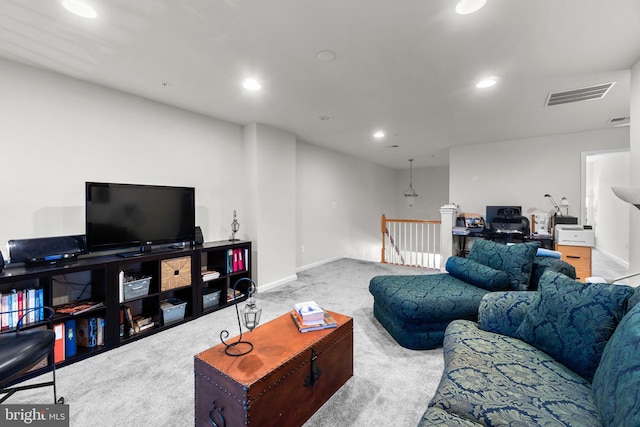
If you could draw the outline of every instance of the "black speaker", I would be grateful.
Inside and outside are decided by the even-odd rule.
[[[204,243],[204,239],[202,231],[200,226],[196,226],[195,229],[195,244],[197,245],[201,245]]]
[[[64,236],[44,238],[24,239],[9,240],[9,255],[11,263],[15,263],[22,262],[28,264],[53,263],[75,259],[80,254],[86,252],[86,242],[84,234],[74,236]]]
[[[2,252],[0,250],[0,272],[2,271],[5,265],[5,263]]]

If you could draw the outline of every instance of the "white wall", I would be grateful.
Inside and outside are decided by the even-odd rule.
[[[631,78],[631,93],[630,97],[631,107],[631,113],[630,158],[630,186],[640,187],[640,160],[640,60],[632,67]],[[630,238],[629,261],[629,272],[640,272],[640,210],[630,206]],[[634,283],[640,284],[640,278],[636,277]]]
[[[253,241],[253,265],[256,269],[254,279],[260,289],[295,279],[296,251],[296,140],[295,135],[261,124],[252,124],[245,128],[245,154],[246,162],[243,168],[252,170],[247,176],[248,187],[244,191],[247,203],[251,208],[247,212],[249,234]]]
[[[624,149],[629,148],[629,128],[622,127],[603,130],[483,144],[452,148],[450,152],[450,201],[459,204],[462,212],[478,212],[484,215],[487,205],[521,205],[524,215],[536,210],[549,211],[553,209],[550,202],[544,196],[547,192],[559,203],[562,196],[567,197],[570,204],[569,214],[580,218],[581,172],[581,153],[585,151]]]
[[[202,227],[205,239],[214,240],[229,238],[233,208],[243,215],[242,196],[236,186],[243,157],[242,128],[238,125],[191,113],[101,87],[0,59],[0,74],[3,80],[0,90],[0,126],[2,186],[2,207],[0,211],[0,241],[5,254],[4,244],[10,239],[84,234],[84,181],[100,181],[168,185],[192,186],[196,188],[196,223]]]
[[[617,197],[611,190],[611,186],[626,186],[629,180],[629,151],[592,155],[587,157],[587,197],[589,201],[587,208],[588,223],[594,226],[595,232],[595,246],[600,249],[628,264],[629,258],[629,205]]]
[[[295,140],[295,136],[263,125],[243,126],[192,113],[63,76],[0,59],[0,131],[2,179],[2,202],[0,212],[0,248],[7,257],[4,245],[9,239],[84,234],[84,181],[95,181],[194,186],[196,190],[196,223],[202,227],[205,240],[227,240],[230,236],[234,209],[240,223],[239,238],[254,240],[260,254],[254,261],[255,275],[268,284],[295,277],[295,269],[341,257],[378,261],[380,256],[380,215],[396,215],[397,171]],[[300,250],[303,244],[307,248],[303,256]]]
[[[341,256],[372,261],[380,261],[381,240],[380,223],[382,214],[396,215],[396,197],[397,171],[303,142],[298,140],[296,152],[297,160],[296,180],[297,242],[297,268],[302,269]]]
[[[449,167],[433,167],[417,168],[413,167],[413,187],[418,195],[414,205],[411,208],[402,193],[409,188],[410,176],[409,170],[403,170],[398,172],[398,184],[395,191],[397,196],[398,212],[399,218],[406,219],[435,220],[440,220],[440,215],[439,208],[449,203]]]

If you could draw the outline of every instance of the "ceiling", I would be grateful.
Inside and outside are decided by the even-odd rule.
[[[98,11],[97,19],[84,19],[71,14],[60,6],[60,0],[1,0],[0,5],[0,57],[39,67],[181,108],[239,124],[262,123],[294,133],[300,140],[344,152],[393,168],[408,168],[408,158],[415,158],[414,167],[447,165],[448,147],[607,128],[609,119],[629,116],[629,70],[640,58],[640,0],[488,0],[486,6],[474,14],[460,15],[455,12],[456,0],[177,0],[86,0]],[[548,94],[609,82],[617,82],[603,99],[545,107]],[[239,83],[249,75],[261,79],[263,90],[249,94]],[[476,89],[475,82],[486,76],[496,76],[499,83],[488,89]],[[331,50],[337,54],[333,61],[320,61],[318,51]],[[384,130],[387,136],[379,141],[372,136],[375,130]]]

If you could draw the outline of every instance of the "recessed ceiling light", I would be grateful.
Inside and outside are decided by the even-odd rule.
[[[477,88],[488,88],[494,86],[497,82],[496,78],[491,77],[491,78],[484,79],[478,82],[476,85]]]
[[[379,139],[381,139],[385,137],[385,133],[382,131],[378,131],[373,134],[374,138]]]
[[[261,89],[262,87],[260,83],[256,80],[252,78],[248,78],[243,81],[242,85],[245,89],[253,91],[257,91]]]
[[[62,3],[63,7],[70,12],[78,16],[86,18],[97,18],[97,13],[91,6],[84,2],[79,0],[63,0]]]
[[[456,12],[459,14],[468,14],[476,12],[480,9],[486,4],[486,0],[460,0],[456,7]]]
[[[317,53],[317,58],[322,61],[331,61],[335,60],[336,56],[337,56],[335,51],[329,50],[324,50]]]

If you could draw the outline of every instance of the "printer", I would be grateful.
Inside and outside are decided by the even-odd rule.
[[[591,226],[585,226],[574,224],[555,224],[555,243],[559,245],[578,246],[583,246],[594,247],[594,232]]]

